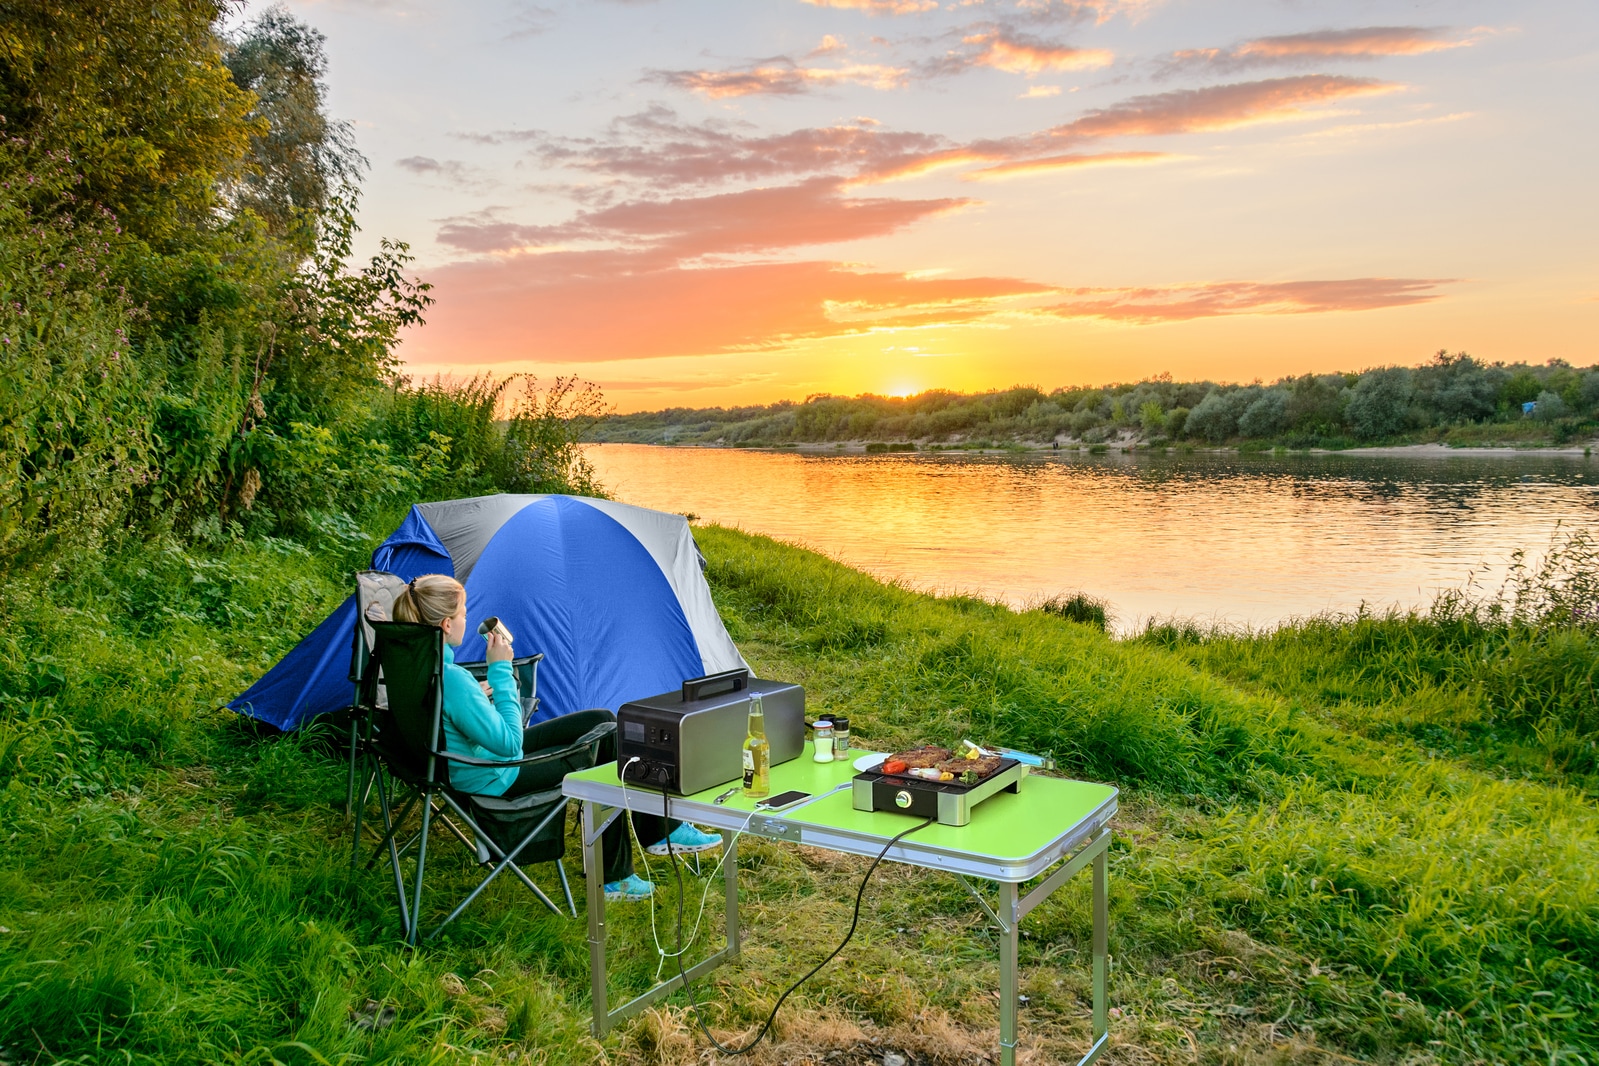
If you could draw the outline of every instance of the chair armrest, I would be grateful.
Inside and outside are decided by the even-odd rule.
[[[475,661],[458,662],[455,664],[468,670],[477,680],[483,680],[486,676],[488,664],[486,660],[477,660]],[[509,661],[514,670],[517,667],[540,663],[545,659],[545,654],[541,652],[532,655],[515,657]]]
[[[601,723],[570,743],[559,748],[548,748],[516,760],[499,760],[483,759],[442,750],[434,754],[448,761],[476,767],[518,767],[565,758],[591,746],[616,730],[616,722]]]

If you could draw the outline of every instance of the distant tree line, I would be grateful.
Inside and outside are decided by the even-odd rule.
[[[365,166],[347,126],[326,114],[323,37],[275,6],[232,35],[221,31],[229,0],[55,0],[7,5],[0,14],[0,457],[0,566],[127,531],[184,535],[196,526],[292,535],[333,515],[362,515],[393,500],[509,487],[527,490],[586,483],[575,434],[604,409],[596,392],[568,380],[541,392],[525,381],[410,384],[399,373],[394,347],[401,329],[423,322],[429,286],[411,277],[407,245],[386,240],[366,263],[351,263],[359,180]]]
[[[1246,385],[1172,381],[1170,374],[1130,384],[1044,390],[1022,386],[971,395],[935,390],[908,397],[818,395],[764,406],[698,409],[677,408],[609,417],[596,427],[594,440],[649,443],[720,443],[746,446],[850,441],[988,444],[1065,441],[1095,444],[1115,439],[1223,444],[1337,447],[1423,438],[1475,443],[1497,440],[1567,440],[1592,427],[1599,412],[1599,368],[1579,369],[1557,359],[1544,365],[1483,363],[1466,354],[1441,352],[1419,367],[1379,367],[1356,373],[1311,374]]]

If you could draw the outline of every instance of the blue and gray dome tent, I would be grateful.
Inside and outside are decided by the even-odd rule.
[[[475,626],[484,617],[497,614],[513,632],[518,654],[545,653],[539,673],[540,721],[589,707],[616,710],[623,702],[675,689],[687,678],[747,666],[719,618],[703,573],[703,561],[684,517],[606,500],[567,495],[501,495],[414,505],[400,526],[373,553],[372,566],[407,579],[426,573],[453,574],[467,589],[469,636],[456,653],[462,663],[483,659],[486,647]],[[229,707],[285,730],[293,730],[312,717],[347,706],[352,696],[348,675],[356,614],[353,595]]]

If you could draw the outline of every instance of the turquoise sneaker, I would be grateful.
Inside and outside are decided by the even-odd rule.
[[[669,850],[678,854],[694,854],[711,850],[722,846],[723,840],[719,834],[709,834],[686,822],[678,824],[668,837],[644,849],[650,855],[665,856],[669,854]]]
[[[605,883],[603,887],[605,898],[608,902],[616,902],[641,901],[649,899],[653,892],[653,884],[642,879],[635,874],[621,881]]]

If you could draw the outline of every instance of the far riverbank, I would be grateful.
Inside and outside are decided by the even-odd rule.
[[[1346,455],[1403,458],[1524,458],[1529,457],[1592,458],[1599,439],[1564,446],[1456,445],[1432,443],[1336,449],[1322,448],[1298,449],[1184,445],[1154,445],[1134,439],[1095,444],[1022,442],[1000,446],[918,444],[855,440],[822,443],[805,442],[765,445],[724,444],[715,442],[638,444],[643,447],[750,451],[826,455],[902,454],[906,453],[1000,455],[1015,453],[1057,454],[1062,453],[1139,453],[1291,456],[1296,455]]]

